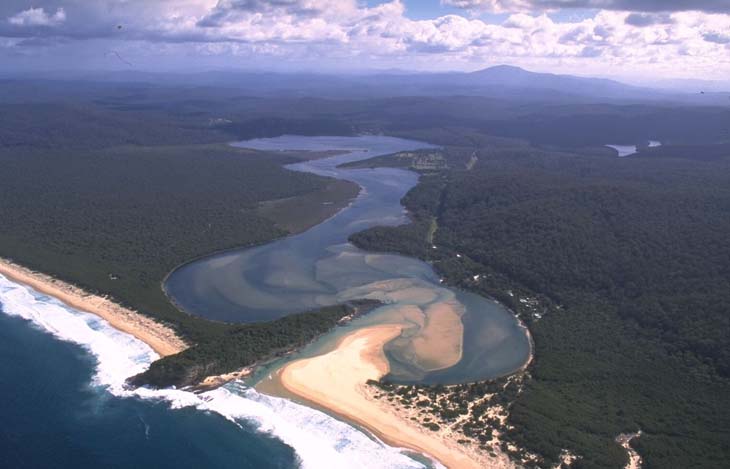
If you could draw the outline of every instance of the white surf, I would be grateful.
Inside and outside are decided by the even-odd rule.
[[[237,382],[215,390],[200,394],[174,389],[155,390],[144,388],[130,389],[125,386],[126,379],[147,369],[158,356],[149,346],[132,336],[114,329],[104,320],[94,315],[74,309],[53,298],[38,292],[27,286],[15,283],[0,274],[0,308],[6,314],[23,318],[42,330],[52,334],[59,339],[80,345],[97,359],[92,383],[117,397],[162,400],[168,402],[172,410],[193,406],[201,411],[218,413],[235,424],[242,421],[253,423],[259,431],[275,436],[293,448],[300,459],[302,468],[342,467],[353,468],[421,468],[426,466],[409,457],[400,449],[391,447],[324,413],[284,399],[266,396]]]

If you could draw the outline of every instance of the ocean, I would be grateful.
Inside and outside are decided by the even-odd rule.
[[[410,468],[426,467],[399,450],[387,446],[358,430],[323,413],[283,399],[268,397],[237,382],[199,395],[179,390],[124,389],[124,379],[147,368],[157,356],[146,344],[113,328],[96,316],[73,309],[52,298],[0,276],[0,420],[0,468],[137,468],[141,467],[172,468]]]

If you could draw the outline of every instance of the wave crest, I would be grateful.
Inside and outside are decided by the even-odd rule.
[[[402,450],[391,447],[324,413],[290,401],[261,394],[239,382],[235,382],[218,389],[200,394],[174,389],[155,390],[144,388],[130,389],[125,386],[126,379],[147,369],[158,356],[148,345],[130,335],[119,331],[97,316],[74,309],[53,298],[38,292],[26,286],[15,283],[0,274],[0,309],[6,314],[23,318],[59,339],[80,345],[97,360],[92,383],[118,397],[160,400],[167,402],[172,409],[191,407],[208,412],[214,412],[237,424],[241,421],[254,423],[258,430],[276,437],[293,448],[300,459],[302,468],[340,467],[357,468],[422,468],[426,466],[405,455]]]

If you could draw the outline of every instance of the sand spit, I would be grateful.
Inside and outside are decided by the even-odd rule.
[[[41,273],[33,271],[5,259],[0,258],[0,273],[13,281],[27,285],[40,292],[51,296],[74,308],[97,315],[105,320],[116,329],[129,334],[146,343],[157,353],[162,356],[172,355],[180,352],[189,346],[169,327],[153,320],[137,312],[117,304],[105,297],[89,293],[79,288]]]
[[[385,401],[376,399],[367,380],[377,380],[389,372],[389,364],[383,353],[383,346],[401,333],[403,326],[398,324],[385,324],[358,329],[342,338],[333,351],[316,357],[298,360],[284,366],[273,379],[288,393],[332,412],[367,429],[388,444],[416,451],[425,454],[450,468],[468,469],[473,468],[501,468],[514,467],[505,456],[491,457],[479,454],[447,435],[429,431],[414,422],[407,420]]]

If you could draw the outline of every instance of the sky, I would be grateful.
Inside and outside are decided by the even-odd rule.
[[[730,77],[730,0],[32,0],[0,0],[0,71],[108,70],[195,71],[226,69],[331,72],[362,72],[391,69],[432,71],[455,70],[469,71],[507,63],[537,71],[623,78],[633,80],[689,78],[718,81]]]

